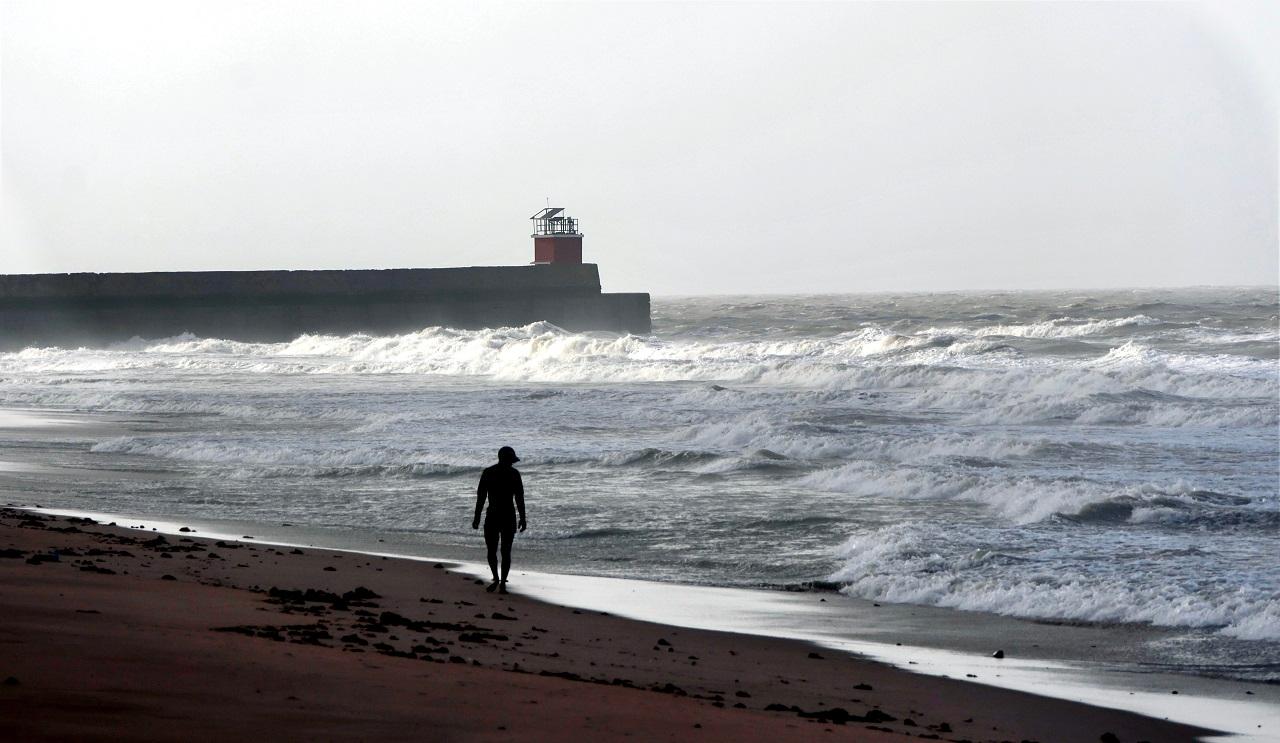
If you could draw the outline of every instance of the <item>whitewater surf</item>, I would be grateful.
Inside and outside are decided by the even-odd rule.
[[[1276,475],[1280,445],[1280,329],[1274,288],[655,299],[653,334],[572,333],[548,324],[477,331],[432,327],[397,336],[304,336],[283,343],[250,343],[190,336],[132,341],[100,349],[32,348],[0,355],[0,407],[74,421],[54,426],[0,422],[0,499],[98,512],[278,525],[284,522],[371,546],[384,540],[468,555],[470,498],[475,478],[503,443],[517,447],[529,489],[530,531],[521,537],[522,556],[548,571],[739,587],[835,585],[852,597],[1049,621],[1158,629],[1130,659],[1185,673],[1255,680],[1280,680],[1280,572],[1273,555],[1280,522]]]

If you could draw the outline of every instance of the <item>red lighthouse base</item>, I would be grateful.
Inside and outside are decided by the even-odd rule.
[[[534,258],[533,263],[538,264],[550,263],[559,264],[582,264],[582,235],[534,235]]]

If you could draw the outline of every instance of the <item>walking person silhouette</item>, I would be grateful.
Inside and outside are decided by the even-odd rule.
[[[481,514],[487,498],[489,503],[484,522],[484,534],[487,550],[487,558],[493,577],[492,583],[485,589],[489,592],[507,593],[506,585],[511,561],[511,549],[516,531],[525,532],[526,520],[523,483],[520,474],[512,465],[520,460],[510,446],[504,446],[498,450],[498,463],[487,468],[482,473],[477,490],[477,497],[472,528],[479,529]],[[501,549],[501,574],[499,574],[498,553],[499,545]]]

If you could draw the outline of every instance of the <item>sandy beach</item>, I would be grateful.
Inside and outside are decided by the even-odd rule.
[[[592,740],[898,740],[904,737],[980,741],[1187,741],[1209,732],[1127,713],[948,679],[924,676],[796,641],[671,627],[552,605],[519,594],[494,595],[445,564],[203,539],[198,533],[176,536],[14,510],[0,511],[0,718],[16,740],[191,740],[250,734],[279,739],[558,740],[580,735]]]

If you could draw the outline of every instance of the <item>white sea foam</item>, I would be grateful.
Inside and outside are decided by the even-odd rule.
[[[1064,619],[1114,623],[1131,622],[1176,627],[1206,627],[1240,639],[1280,640],[1280,598],[1265,588],[1224,581],[1218,576],[1169,581],[1159,574],[1157,565],[1149,572],[1135,570],[1132,564],[1091,571],[1089,562],[1069,567],[1059,560],[1046,560],[1038,567],[1039,551],[1033,547],[1007,552],[956,543],[953,526],[910,522],[851,537],[838,551],[845,565],[829,578],[846,584],[844,591],[851,595],[890,602],[915,603],[1033,618]]]
[[[1204,492],[1184,480],[1156,483],[1125,484],[1091,480],[1080,476],[1058,477],[1021,475],[970,469],[904,465],[863,460],[816,472],[804,477],[801,484],[807,487],[867,497],[945,502],[958,501],[984,505],[991,512],[1013,523],[1030,524],[1061,515],[1069,517],[1094,517],[1089,507],[1107,503],[1119,504],[1118,516],[1121,521],[1131,518],[1134,510],[1177,502],[1194,503],[1194,494]],[[1140,518],[1151,518],[1145,510]]]
[[[1008,336],[1028,338],[1075,338],[1111,332],[1120,329],[1163,324],[1161,320],[1142,314],[1116,319],[1098,319],[1090,318],[1082,320],[1068,317],[1062,317],[1042,322],[1020,325],[1000,325],[978,328],[974,334],[981,336]]]
[[[1276,425],[1280,406],[1264,404],[1222,408],[1215,401],[1274,397],[1280,383],[1275,363],[1240,357],[1174,354],[1127,342],[1092,360],[1044,360],[992,355],[988,343],[927,331],[908,336],[873,327],[825,338],[713,343],[567,333],[544,322],[523,327],[471,332],[437,328],[400,336],[303,336],[289,343],[267,344],[183,337],[104,350],[30,349],[0,356],[0,373],[24,377],[142,374],[241,374],[271,376],[306,374],[426,374],[509,382],[560,383],[636,383],[690,381],[825,390],[901,390],[901,405],[912,409],[963,412],[973,424],[1019,423],[1059,419],[1098,424],[1223,427]],[[21,390],[24,399],[91,408],[133,409],[121,400],[91,389],[89,399],[74,400],[71,393]],[[1120,395],[1147,390],[1184,399],[1097,400],[1098,395]],[[146,402],[159,413],[205,403],[154,400]]]

